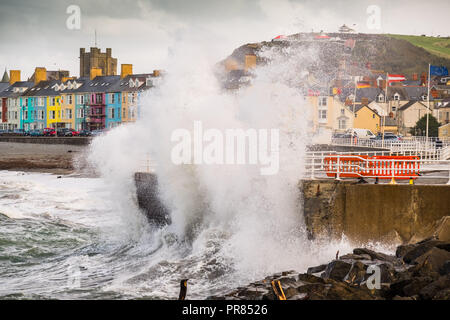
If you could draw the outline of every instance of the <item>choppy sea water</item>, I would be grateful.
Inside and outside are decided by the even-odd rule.
[[[278,272],[281,264],[287,270],[305,271],[306,267],[331,260],[337,249],[342,254],[352,249],[346,241],[333,244],[321,245],[310,243],[298,252],[298,257],[286,257],[287,261],[272,261],[268,253],[273,240],[255,245],[263,262],[255,262],[250,269],[242,266],[238,257],[231,255],[229,240],[233,230],[213,226],[197,231],[194,240],[180,240],[170,228],[153,229],[133,202],[133,189],[123,197],[130,200],[123,206],[111,195],[110,187],[102,178],[60,177],[51,174],[0,171],[0,299],[177,299],[180,279],[189,278],[188,299],[205,298],[211,295],[219,295],[239,286],[261,278],[273,272]],[[245,239],[241,239],[237,246],[246,246]],[[275,263],[271,270],[270,263]]]

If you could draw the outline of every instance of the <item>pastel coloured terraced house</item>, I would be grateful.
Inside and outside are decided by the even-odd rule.
[[[30,88],[23,94],[23,98],[27,99],[25,112],[24,117],[24,130],[42,129],[47,127],[47,105],[48,97],[54,94],[54,89],[52,89],[52,81],[44,81],[40,81],[40,82],[34,86]]]
[[[47,97],[47,106],[46,113],[47,119],[46,124],[47,122],[47,127],[51,127],[56,129],[65,127],[63,122],[62,124],[61,102],[61,98],[60,94],[55,91],[52,91]],[[55,82],[51,87],[51,88],[55,89],[55,85],[59,85],[59,82]]]
[[[23,118],[26,100],[22,99],[23,93],[29,88],[33,86],[33,82],[26,82],[16,81],[4,91],[4,95],[5,95],[7,99],[6,103],[7,109],[7,117],[6,128],[7,130],[22,129],[23,127]]]

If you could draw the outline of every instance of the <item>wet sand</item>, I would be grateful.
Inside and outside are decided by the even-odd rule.
[[[79,162],[85,158],[86,146],[58,144],[41,144],[0,142],[0,170],[32,171],[65,174],[73,173]]]

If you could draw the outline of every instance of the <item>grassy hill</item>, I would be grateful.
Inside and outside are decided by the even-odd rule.
[[[405,40],[418,47],[420,47],[435,55],[448,59],[450,59],[450,38],[442,38],[421,36],[401,35],[388,35],[391,37],[397,39]]]
[[[318,34],[306,33],[299,33],[288,37],[297,41],[271,41],[244,45],[236,49],[230,56],[242,68],[245,54],[254,54],[258,55],[258,51],[265,47],[280,47],[289,46],[295,50],[306,50],[310,48],[316,48],[319,53],[316,60],[315,66],[307,66],[310,71],[321,75],[336,74],[340,61],[345,59],[350,73],[356,73],[351,68],[359,68],[362,75],[366,65],[370,64],[372,69],[379,70],[393,74],[401,73],[411,80],[413,73],[428,73],[428,64],[447,66],[450,70],[450,38],[443,38],[397,35],[371,34],[351,34],[329,33],[329,37],[338,37],[344,40],[349,39],[357,40],[355,46],[349,55],[344,50],[344,46],[336,42],[322,41],[313,41],[303,40],[313,38]]]

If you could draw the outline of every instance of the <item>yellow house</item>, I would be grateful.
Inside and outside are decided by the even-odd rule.
[[[75,98],[74,94],[70,93],[62,93],[60,102],[61,108],[61,126],[63,126],[66,128],[75,128]]]
[[[438,135],[440,139],[449,139],[450,137],[450,123],[447,123],[447,124],[440,126],[438,130]]]
[[[380,117],[377,112],[373,110],[366,105],[357,105],[355,111],[354,128],[369,129],[375,134],[380,132]]]
[[[47,127],[59,128],[62,127],[61,122],[61,96],[56,95],[54,96],[48,96],[47,99]]]
[[[353,112],[338,99],[338,97],[328,96],[309,96],[308,100],[314,111],[313,114],[313,131],[316,132],[323,130],[322,129],[340,132],[344,132],[348,129],[353,127],[354,117]]]

